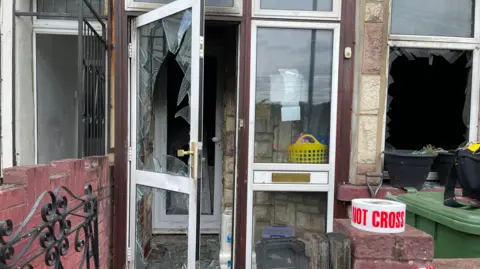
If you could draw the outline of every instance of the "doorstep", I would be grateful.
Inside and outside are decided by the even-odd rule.
[[[438,269],[476,269],[480,268],[480,259],[434,259],[433,263],[435,267],[433,268]]]
[[[344,202],[349,202],[354,199],[361,198],[371,198],[367,185],[360,185],[344,184],[339,186],[336,197],[337,200]],[[407,191],[403,189],[395,188],[389,185],[383,185],[378,192],[376,198],[383,199],[386,195],[388,193],[395,195],[406,193]],[[425,188],[420,191],[423,192],[430,192],[434,191],[439,192],[444,192],[444,187],[437,187],[435,188]]]

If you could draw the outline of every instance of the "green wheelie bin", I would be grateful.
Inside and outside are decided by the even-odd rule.
[[[387,195],[386,199],[397,201],[406,204],[407,211],[406,216],[406,223],[433,236],[435,244],[434,258],[480,258],[480,209],[472,209],[467,206],[464,208],[455,208],[444,206],[444,192],[419,192],[414,189],[408,189],[407,194],[395,195]]]

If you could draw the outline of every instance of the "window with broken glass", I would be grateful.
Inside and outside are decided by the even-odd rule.
[[[448,1],[429,0],[425,1],[403,0],[393,0],[391,7],[391,25],[389,41],[389,55],[388,86],[385,111],[384,142],[384,150],[404,150],[413,151],[420,150],[428,145],[445,150],[454,150],[464,143],[477,140],[478,129],[479,83],[479,44],[478,3],[474,0]],[[439,165],[436,160],[432,167],[429,179],[438,179]],[[388,172],[388,165],[384,164],[384,170]]]

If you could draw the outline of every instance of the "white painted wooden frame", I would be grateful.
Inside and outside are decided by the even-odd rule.
[[[252,16],[262,18],[277,18],[294,19],[319,20],[340,20],[341,16],[341,0],[332,0],[332,11],[309,11],[291,10],[261,9],[261,0],[250,0],[253,1]]]
[[[247,216],[246,263],[246,268],[250,269],[252,262],[252,255],[248,254],[252,251],[253,231],[253,196],[255,191],[269,191],[300,192],[328,192],[327,205],[327,212],[326,216],[327,220],[326,228],[327,232],[331,232],[333,228],[334,192],[334,177],[335,171],[337,111],[338,81],[339,52],[340,46],[340,23],[304,22],[270,21],[253,20],[252,25],[251,44],[250,81],[249,121],[248,170]],[[332,30],[333,34],[331,102],[330,119],[329,164],[300,164],[278,163],[270,163],[266,164],[254,162],[255,113],[256,87],[257,32],[258,28],[273,28],[280,29],[284,28],[293,29]],[[328,184],[288,184],[266,183],[257,184],[253,182],[253,177],[254,171],[303,172],[328,172]]]
[[[242,0],[233,0],[233,7],[205,6],[205,13],[208,15],[223,15],[242,16]],[[159,7],[163,6],[166,4],[158,3],[152,3],[144,2],[133,0],[125,0],[125,7],[126,11],[133,12],[147,12]]]
[[[431,36],[411,35],[400,35],[390,34],[392,21],[391,16],[389,22],[389,31],[388,52],[390,47],[418,48],[431,49],[463,50],[472,52],[472,74],[471,97],[469,132],[469,141],[476,141],[478,137],[478,128],[480,97],[480,73],[479,75],[480,60],[480,1],[475,1],[474,9],[474,36],[470,38],[460,37]],[[382,153],[385,149],[385,139],[387,104],[387,97],[383,102],[384,110],[382,123],[381,146]],[[430,172],[426,180],[437,180],[439,175],[435,172]],[[383,171],[384,163],[384,155],[381,155],[382,170],[386,179],[388,177],[388,171]],[[386,66],[389,66],[389,52],[385,60]],[[392,14],[392,5],[390,4],[390,14]],[[389,70],[387,70],[386,76],[388,79]],[[386,89],[388,92],[388,84]]]
[[[213,215],[201,215],[201,221],[200,232],[206,234],[220,234],[221,216],[222,182],[223,174],[223,150],[222,146],[223,142],[221,139],[219,143],[215,143],[215,157],[214,174],[208,176],[212,176],[214,181],[214,189],[210,191],[214,192],[213,210]],[[154,202],[153,213],[153,228],[155,234],[184,233],[186,232],[188,221],[188,216],[184,215],[166,215],[166,203],[165,196],[158,197],[158,201]],[[216,137],[221,138],[224,117],[223,104],[223,96],[222,91],[223,87],[220,76],[217,76],[216,87],[217,87],[216,96],[215,134]],[[216,73],[221,74],[225,69],[224,65],[222,61],[218,61]],[[220,56],[224,54],[220,48],[215,48],[213,56],[216,56],[218,60]],[[205,140],[210,139],[205,137]]]
[[[130,160],[129,171],[130,175],[129,194],[128,231],[127,261],[129,262],[129,268],[134,268],[135,247],[136,241],[135,237],[136,229],[136,189],[137,185],[143,185],[165,190],[188,194],[189,198],[188,241],[188,250],[187,269],[195,269],[196,224],[197,206],[197,172],[193,170],[193,174],[188,177],[174,176],[163,174],[137,170],[136,149],[137,93],[138,81],[137,77],[138,73],[137,54],[138,56],[137,35],[140,27],[185,10],[192,9],[192,35],[191,82],[200,82],[200,35],[201,5],[200,1],[192,0],[178,0],[172,3],[156,9],[134,19],[132,23],[132,53],[130,75],[129,108],[130,116],[129,118],[130,130],[129,134],[130,144],[129,152],[133,155]],[[190,108],[191,113],[190,138],[191,142],[199,142],[199,128],[198,124],[199,120],[200,90],[199,83],[191,83]]]

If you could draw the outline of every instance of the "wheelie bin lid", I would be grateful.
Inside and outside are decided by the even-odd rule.
[[[444,193],[435,191],[427,192],[419,192],[414,189],[408,189],[406,194],[393,195],[387,194],[386,199],[397,201],[406,204],[407,211],[418,215],[458,231],[471,234],[480,235],[480,209],[476,208],[469,208],[465,202],[466,207],[456,208],[448,207],[443,204],[444,200]]]

